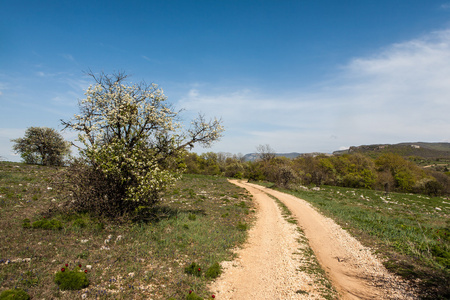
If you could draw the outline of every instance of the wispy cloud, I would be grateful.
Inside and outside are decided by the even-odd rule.
[[[150,58],[144,55],[141,55],[142,58],[147,61],[152,63],[156,63],[159,64],[160,62],[159,60]]]
[[[66,54],[68,53],[65,54],[61,54],[62,57],[69,61],[75,62],[73,61],[75,61],[74,57],[70,54]]]
[[[392,143],[406,141],[444,141],[450,139],[450,120],[448,116],[450,109],[450,30],[443,30],[412,40],[387,46],[371,57],[360,57],[352,59],[344,66],[333,80],[322,83],[323,88],[312,93],[301,91],[289,91],[281,92],[277,95],[267,94],[262,90],[244,89],[221,93],[208,90],[206,86],[193,87],[179,103],[183,107],[191,111],[202,111],[210,115],[218,115],[223,117],[226,127],[235,134],[238,130],[245,139],[233,141],[231,137],[217,147],[233,147],[229,145],[240,143],[243,152],[254,149],[260,143],[268,143],[280,151],[332,151],[346,146],[373,143]],[[314,145],[315,149],[308,145]]]
[[[440,8],[444,10],[450,10],[450,3],[445,3],[441,5]]]

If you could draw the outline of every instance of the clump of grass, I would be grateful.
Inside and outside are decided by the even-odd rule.
[[[85,272],[82,271],[77,267],[72,270],[67,270],[63,268],[55,274],[54,282],[58,285],[61,290],[80,290],[87,287],[89,285],[89,281]]]
[[[63,228],[61,221],[54,219],[48,220],[50,219],[43,219],[36,221],[31,224],[31,227],[37,229],[35,228],[39,228],[49,230],[59,230]]]
[[[199,277],[201,276],[202,272],[201,266],[194,262],[193,261],[190,265],[185,268],[185,273],[188,274],[193,275]]]
[[[31,299],[29,295],[24,291],[21,289],[10,289],[3,291],[0,295],[0,300],[27,300]]]
[[[31,228],[31,223],[30,219],[26,218],[25,218],[22,223],[22,227],[25,228]]]
[[[203,300],[203,298],[197,295],[195,292],[191,291],[190,291],[186,297],[186,300]]]
[[[188,217],[189,220],[194,221],[196,220],[196,215],[194,214],[189,214]]]
[[[243,201],[242,201],[238,204],[236,204],[236,206],[246,209],[247,208],[247,204]]]
[[[205,277],[210,279],[214,279],[218,277],[219,277],[220,273],[221,275],[222,270],[220,264],[217,262],[214,263],[214,264],[209,267],[205,273]]]
[[[246,231],[248,228],[248,224],[239,222],[237,225],[237,229],[240,231]]]
[[[87,222],[83,219],[81,218],[76,219],[73,223],[72,226],[76,228],[85,228],[87,226]]]

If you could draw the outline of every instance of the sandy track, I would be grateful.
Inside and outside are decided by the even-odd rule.
[[[298,254],[293,254],[300,252],[298,239],[300,234],[296,229],[296,225],[287,222],[283,217],[280,209],[273,199],[258,189],[233,181],[232,182],[249,190],[255,200],[257,208],[256,223],[249,232],[249,236],[244,248],[237,251],[238,259],[234,261],[221,263],[224,268],[223,274],[212,284],[211,289],[216,295],[218,299],[234,299],[238,300],[253,299],[321,299],[313,276],[297,271],[301,258]],[[301,290],[307,292],[308,296],[296,292]]]
[[[225,266],[224,274],[210,287],[216,292],[219,299],[320,299],[314,279],[307,274],[297,271],[296,267],[302,259],[293,255],[298,247],[296,232],[292,225],[284,220],[276,203],[267,194],[273,195],[287,206],[304,232],[307,239],[317,258],[338,292],[340,299],[416,299],[414,293],[407,283],[387,271],[379,260],[373,255],[371,250],[363,246],[332,220],[321,215],[307,202],[293,196],[253,184],[235,181],[231,182],[247,189],[254,197],[257,207],[257,220],[255,226],[250,230],[247,244],[237,253],[239,258]],[[295,293],[299,290],[308,291],[307,295]]]

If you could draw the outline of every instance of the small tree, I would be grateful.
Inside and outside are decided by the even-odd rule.
[[[20,154],[25,163],[32,164],[37,164],[59,166],[64,165],[65,158],[70,154],[70,143],[64,140],[61,134],[52,128],[42,127],[31,127],[26,130],[24,138],[21,138],[10,140],[16,144],[12,147],[15,152]]]
[[[176,122],[177,113],[167,103],[162,90],[155,84],[142,83],[131,85],[125,85],[126,74],[122,73],[107,75],[103,73],[98,76],[88,73],[97,82],[85,92],[86,98],[79,102],[80,114],[69,121],[61,121],[65,127],[79,132],[78,139],[85,146],[79,150],[82,161],[72,164],[78,176],[72,176],[70,188],[80,209],[91,209],[94,205],[99,213],[120,214],[127,213],[138,207],[148,207],[154,205],[159,199],[160,193],[177,179],[185,167],[182,158],[186,148],[199,144],[207,147],[220,138],[223,131],[220,120],[215,119],[209,122],[201,115],[191,123],[192,127],[182,133],[180,124]]]
[[[268,144],[264,144],[266,145],[259,145],[256,147],[258,158],[258,159],[263,161],[264,162],[268,162],[270,161],[276,157],[275,152],[275,150]]]

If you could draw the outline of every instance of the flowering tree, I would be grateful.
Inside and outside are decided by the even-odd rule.
[[[122,73],[107,75],[103,73],[98,76],[88,73],[97,82],[86,90],[86,98],[79,102],[80,114],[75,115],[72,120],[62,122],[65,127],[79,132],[78,139],[84,146],[79,149],[86,172],[90,172],[91,176],[81,176],[83,183],[76,183],[72,189],[73,195],[90,200],[95,196],[95,201],[114,206],[114,210],[122,213],[138,206],[150,206],[156,203],[162,191],[176,180],[184,169],[182,158],[185,148],[199,144],[207,147],[220,138],[223,131],[220,120],[215,119],[208,122],[201,115],[191,123],[192,127],[184,132],[177,120],[178,113],[168,104],[162,90],[155,84],[142,83],[130,85],[125,84],[126,75]],[[94,187],[91,181],[95,181]]]
[[[45,127],[30,127],[25,131],[25,135],[23,138],[13,139],[14,144],[13,149],[15,152],[20,154],[25,163],[32,164],[37,164],[59,166],[64,165],[66,156],[70,155],[70,143],[64,140],[61,134],[54,129]]]

